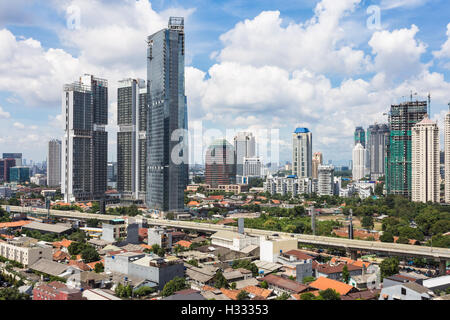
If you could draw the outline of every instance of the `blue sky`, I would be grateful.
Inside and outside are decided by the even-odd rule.
[[[278,145],[280,162],[289,161],[291,157],[291,135],[296,126],[307,126],[313,133],[313,150],[323,152],[325,159],[340,164],[351,159],[353,128],[387,120],[383,115],[392,103],[398,103],[413,90],[423,97],[432,92],[432,118],[441,125],[450,100],[450,26],[447,34],[450,17],[441,13],[450,12],[450,2],[443,0],[354,0],[256,1],[194,0],[190,1],[148,0],[50,0],[0,0],[0,152],[23,152],[26,159],[45,160],[47,140],[62,136],[60,100],[62,86],[87,72],[110,80],[110,137],[109,160],[115,160],[116,116],[116,82],[127,77],[145,77],[145,37],[165,26],[170,15],[186,16],[186,90],[191,128],[201,125],[203,129],[262,131],[266,129],[279,130],[279,138],[270,141]],[[367,10],[371,5],[380,10],[381,23],[378,29],[367,28]],[[80,10],[79,29],[68,28],[68,8]],[[210,140],[206,139],[192,151],[197,162],[202,160],[202,149]],[[263,134],[259,140],[262,145],[269,145]]]

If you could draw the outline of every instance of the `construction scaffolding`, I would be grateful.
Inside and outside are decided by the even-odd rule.
[[[390,136],[387,149],[386,162],[386,186],[388,194],[401,195],[407,198],[411,199],[412,181],[412,148],[411,133],[412,127],[423,119],[427,115],[428,105],[428,101],[411,101],[403,103],[399,105],[392,105],[389,115]]]

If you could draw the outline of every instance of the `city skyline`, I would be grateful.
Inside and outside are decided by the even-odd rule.
[[[148,34],[155,32],[166,24],[168,7],[171,15],[185,16],[188,39],[186,50],[186,93],[188,100],[190,124],[201,120],[205,128],[218,128],[224,131],[230,124],[240,131],[263,127],[279,128],[280,162],[290,161],[290,133],[295,126],[308,127],[316,137],[313,152],[321,151],[326,159],[338,163],[350,160],[353,131],[356,126],[367,127],[375,122],[386,123],[384,114],[390,106],[409,98],[410,90],[424,98],[430,91],[432,96],[432,120],[439,120],[442,135],[442,124],[448,101],[448,37],[446,33],[447,22],[433,15],[430,1],[418,1],[413,5],[384,1],[380,1],[381,19],[380,29],[369,29],[368,1],[347,0],[338,5],[324,1],[292,5],[278,2],[277,7],[265,2],[251,6],[233,7],[213,2],[204,8],[196,1],[186,3],[183,8],[169,1],[163,4],[144,1],[116,4],[106,10],[104,2],[71,1],[61,5],[47,4],[24,26],[19,17],[0,20],[4,51],[13,53],[1,58],[3,63],[11,62],[14,55],[30,55],[34,61],[42,61],[55,70],[55,75],[50,75],[36,66],[38,74],[43,72],[46,76],[40,84],[29,78],[33,86],[20,87],[0,85],[0,120],[3,125],[0,147],[6,151],[21,151],[27,159],[45,159],[45,150],[37,147],[54,138],[60,138],[62,130],[58,128],[61,116],[58,112],[58,99],[60,88],[79,74],[88,73],[110,80],[112,93],[116,91],[118,80],[127,77],[145,78],[145,50],[139,49]],[[108,13],[112,9],[125,9],[134,20],[126,18],[118,20],[130,42],[130,50],[115,50],[115,44],[101,40],[93,31],[103,28],[105,38],[118,34],[113,32],[108,14],[102,19],[93,19],[92,11],[104,10]],[[110,94],[109,117],[109,161],[116,161],[117,104],[115,94]],[[324,63],[318,64],[311,60],[311,47],[297,47],[297,42],[314,40],[314,32],[324,32],[333,27],[326,38],[317,40],[319,45],[316,54]],[[254,54],[263,45],[262,38],[276,35],[276,46],[256,60]],[[71,30],[69,22],[68,4],[80,9],[80,24],[77,29],[76,18]],[[59,18],[40,27],[36,23],[43,11],[54,13]],[[219,22],[213,22],[204,13],[216,6],[226,18]],[[8,83],[19,83],[27,80],[13,67],[9,72],[12,78]],[[239,42],[240,37],[248,37],[255,40],[255,48]],[[20,1],[15,4],[1,4],[12,10],[22,5]],[[332,63],[326,57],[333,57],[342,62],[342,67]],[[419,13],[432,18],[434,30]],[[331,20],[330,27],[320,22],[320,16]],[[230,81],[231,72],[241,75],[236,81]],[[359,29],[344,36],[339,30]],[[344,59],[343,52],[348,57],[353,57],[354,65]],[[401,50],[398,56],[392,53],[392,49]],[[442,1],[433,1],[441,3],[443,8],[449,5]],[[256,33],[252,31],[257,25],[261,26]],[[284,47],[287,41],[292,42],[292,46]],[[198,46],[201,36],[204,46]],[[56,33],[54,26],[62,27]],[[217,28],[205,28],[209,24]],[[267,88],[259,93],[258,88]],[[282,91],[272,89],[279,86]]]

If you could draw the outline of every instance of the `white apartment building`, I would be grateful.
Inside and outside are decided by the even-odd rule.
[[[445,130],[444,142],[445,146],[445,203],[450,203],[450,112],[446,115],[444,124]]]
[[[368,150],[363,147],[362,144],[359,143],[354,147],[353,152],[352,162],[353,166],[352,171],[353,179],[354,181],[358,181],[364,178],[369,172],[367,164],[369,159],[369,157]]]
[[[52,247],[44,245],[39,243],[34,239],[26,237],[16,238],[9,240],[6,242],[0,241],[0,256],[13,261],[20,263],[26,267],[35,263],[40,259],[45,259],[52,260],[53,256],[52,251]]]
[[[432,121],[426,116],[423,120],[415,125],[412,129],[412,201],[425,203],[429,201],[434,202],[440,202],[440,157],[439,134],[439,129],[436,123]]]
[[[297,176],[299,178],[312,178],[312,133],[306,128],[297,128],[293,134],[293,165],[292,174]]]
[[[335,192],[334,177],[334,166],[330,165],[321,165],[318,169],[318,193],[320,196],[327,195],[333,196]]]

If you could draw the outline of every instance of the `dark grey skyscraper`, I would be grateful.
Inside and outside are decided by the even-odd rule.
[[[184,191],[188,182],[188,142],[184,130],[187,130],[187,106],[185,92],[185,80],[184,76],[185,62],[185,51],[184,18],[171,17],[167,28],[160,31],[148,37],[148,84],[148,102],[149,106],[147,134],[148,138],[147,157],[147,166],[148,170],[146,203],[150,209],[164,211],[179,211],[184,209]]]
[[[63,165],[62,176],[62,191],[66,202],[97,199],[102,198],[107,188],[107,158],[108,136],[105,128],[107,124],[108,92],[108,85],[107,80],[96,78],[90,75],[84,75],[79,81],[64,87],[62,110],[65,121],[65,134],[63,139],[62,156]]]
[[[119,131],[117,135],[118,178],[117,190],[122,194],[122,199],[129,200],[145,200],[146,192],[146,153],[147,143],[146,139],[147,117],[147,88],[144,80],[134,79],[126,79],[119,82],[118,95],[118,119]]]
[[[370,171],[372,179],[376,179],[384,175],[385,171],[385,164],[387,152],[387,146],[389,142],[390,129],[387,124],[377,124],[369,126],[367,133],[367,148],[369,152],[370,162]]]

